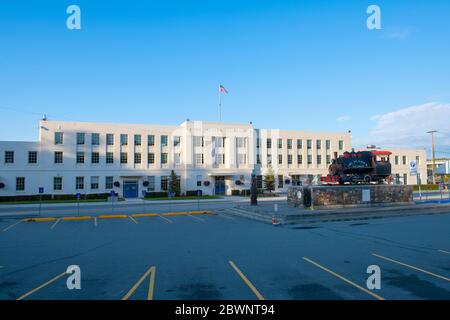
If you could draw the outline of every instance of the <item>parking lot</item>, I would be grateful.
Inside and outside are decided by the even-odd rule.
[[[450,218],[448,214],[300,225],[274,226],[225,215],[220,210],[212,214],[191,213],[141,216],[95,217],[78,220],[50,219],[46,221],[30,221],[8,218],[0,219],[0,299],[376,299],[450,299],[450,239],[448,233]],[[64,273],[69,265],[78,265],[81,270],[81,290],[68,290],[66,284],[68,275]],[[366,286],[368,265],[378,265],[381,269],[381,290],[368,290]]]

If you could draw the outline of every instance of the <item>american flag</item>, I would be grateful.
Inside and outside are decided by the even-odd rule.
[[[220,85],[219,90],[219,92],[223,92],[227,94],[228,94],[228,92],[226,88],[222,85]]]

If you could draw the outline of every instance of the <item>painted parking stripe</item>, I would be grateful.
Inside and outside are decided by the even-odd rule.
[[[61,220],[62,219],[57,219],[59,220],[56,220],[52,226],[51,225],[50,229],[54,229],[55,226],[56,228],[56,226]]]
[[[363,287],[362,287],[348,279],[340,275],[326,267],[306,257],[303,257],[304,260],[321,269],[338,278],[349,284],[354,287],[366,293],[379,300],[385,300],[384,298],[374,293]]]
[[[162,219],[163,219],[168,222],[170,223],[174,222],[172,220],[168,218],[161,215],[158,216]]]
[[[19,297],[17,300],[22,300],[34,293],[49,285],[59,279],[65,275],[66,275],[66,272],[64,272],[51,279],[43,284],[32,290]]]
[[[232,260],[228,261],[232,268],[234,269],[244,282],[251,290],[256,296],[259,300],[266,300],[256,288],[248,279],[242,272],[234,263]]]
[[[450,251],[446,251],[446,250],[439,249],[438,251],[442,253],[449,254],[450,254]]]
[[[24,221],[23,220],[19,220],[19,221],[9,226],[2,230],[2,232],[4,232],[14,227],[20,223]]]
[[[98,224],[97,221],[97,217],[95,217],[94,220],[94,225],[96,228]]]
[[[136,224],[138,224],[138,221],[131,216],[128,217]]]
[[[418,267],[413,266],[396,260],[386,257],[373,253],[372,255],[385,260],[388,261],[401,265],[414,270],[419,271],[421,272],[440,279],[450,282],[450,278],[448,278],[444,276],[425,270]]]
[[[205,222],[205,220],[201,218],[191,215],[186,215],[192,218],[201,222]]]
[[[153,300],[154,283],[155,279],[156,267],[152,265],[141,277],[133,286],[122,299],[123,300],[128,300],[131,296],[137,289],[145,279],[148,275],[150,275],[148,292],[147,293],[147,300]]]

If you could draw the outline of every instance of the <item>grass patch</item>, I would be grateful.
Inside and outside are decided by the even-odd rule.
[[[181,200],[193,200],[212,199],[219,199],[223,198],[220,196],[208,195],[204,195],[199,197],[197,196],[182,196],[170,198],[166,197],[153,197],[155,198],[150,197],[146,197],[145,200],[176,200],[174,201]]]
[[[0,202],[0,205],[22,204],[38,204],[41,202],[38,200],[34,201],[22,201],[4,202]],[[76,203],[79,201],[75,200],[42,200],[41,204],[56,203],[54,204],[63,203]],[[88,199],[86,200],[79,200],[80,203],[97,202],[105,202],[108,200],[106,199]]]

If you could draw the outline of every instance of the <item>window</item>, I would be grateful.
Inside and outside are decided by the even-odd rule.
[[[148,153],[148,164],[154,164],[155,162],[155,154],[153,153]]]
[[[316,149],[319,150],[321,149],[322,145],[322,141],[320,140],[316,140]]]
[[[105,179],[105,189],[112,189],[113,187],[113,176],[106,176]]]
[[[166,153],[161,153],[161,164],[167,164],[168,162],[168,154]]]
[[[57,151],[54,154],[54,163],[57,164],[62,164],[63,162],[63,152]]]
[[[29,151],[28,154],[28,163],[31,164],[36,164],[37,162],[37,152],[35,151]]]
[[[97,176],[91,176],[91,188],[92,190],[96,190],[99,189],[99,177]]]
[[[169,177],[167,176],[161,176],[161,182],[160,186],[162,191],[167,191],[168,189],[168,183]]]
[[[63,144],[64,139],[64,135],[63,132],[55,132],[54,137],[55,143],[56,145],[61,144]]]
[[[246,138],[242,137],[237,137],[236,139],[236,143],[238,148],[242,148],[246,147]]]
[[[343,140],[339,140],[338,145],[339,150],[342,151],[344,148],[344,141]]]
[[[408,183],[408,176],[405,172],[405,174],[403,174],[403,181],[404,185],[407,185]]]
[[[179,136],[174,136],[174,146],[178,146],[180,145],[181,137]]]
[[[201,187],[202,185],[202,177],[201,175],[197,175],[196,178],[196,183],[197,187]]]
[[[405,156],[403,156],[402,159],[402,164],[405,165],[406,165],[407,161],[407,157]]]
[[[317,165],[321,165],[322,163],[322,156],[321,155],[317,155]]]
[[[106,152],[106,163],[109,164],[113,164],[114,162],[114,156],[113,152]]]
[[[53,189],[54,191],[58,191],[62,190],[62,177],[54,177],[53,182]]]
[[[224,165],[225,163],[225,154],[220,153],[215,155],[215,164],[218,165]]]
[[[25,189],[25,177],[16,177],[16,191],[24,191]]]
[[[135,136],[134,134],[134,145],[136,146],[140,146],[141,144],[141,135],[136,134]]]
[[[395,156],[395,165],[398,165],[399,163],[399,156]]]
[[[135,153],[134,156],[134,164],[141,164],[141,153]]]
[[[326,162],[327,164],[331,164],[331,156],[330,155],[326,155]]]
[[[263,187],[263,179],[262,175],[257,175],[256,178],[256,186],[258,189],[262,189]]]
[[[121,152],[120,157],[120,163],[123,164],[127,164],[128,160],[127,153],[125,152]]]
[[[309,139],[307,141],[307,149],[312,149],[312,141],[313,140]]]
[[[272,163],[272,156],[273,155],[269,154],[267,156],[267,165],[271,165]]]
[[[282,154],[279,154],[278,157],[278,164],[281,165],[283,164],[283,158]]]
[[[283,188],[283,181],[284,183],[283,179],[283,175],[278,175],[278,188]]]
[[[279,149],[281,149],[283,145],[283,140],[282,139],[278,139],[278,143],[277,144]]]
[[[181,157],[180,153],[175,153],[174,156],[174,164],[176,165],[180,165],[181,163]]]
[[[126,134],[120,134],[120,144],[123,146],[128,145],[128,135]]]
[[[205,146],[203,144],[203,136],[194,136],[193,139],[194,147],[201,147]]]
[[[196,153],[195,156],[195,164],[198,165],[203,165],[204,163],[204,157],[203,153]]]
[[[420,156],[416,156],[416,164],[419,165],[420,165]]]
[[[76,163],[79,164],[84,164],[85,160],[85,153],[83,152],[77,152],[76,155]]]
[[[168,146],[168,136],[166,135],[162,135],[161,138],[161,146],[163,147]]]
[[[303,159],[302,155],[297,155],[297,163],[298,165],[302,165],[303,163]]]
[[[288,149],[292,149],[292,139],[287,139],[287,147]]]
[[[292,165],[292,154],[288,154],[288,165]]]
[[[213,138],[214,144],[214,145],[217,149],[218,148],[224,147],[225,142],[225,138],[223,137],[215,137]]]
[[[272,145],[272,139],[268,138],[266,141],[266,143],[267,149],[271,149]]]
[[[148,146],[154,146],[154,135],[148,135],[147,138],[148,142]]]
[[[80,190],[84,189],[84,177],[76,177],[76,190]]]
[[[5,164],[10,164],[14,163],[14,151],[5,151],[5,156],[4,160]]]
[[[109,145],[114,145],[114,134],[106,134],[106,144]]]
[[[85,133],[77,133],[76,135],[76,139],[77,145],[84,145],[85,143]]]
[[[330,140],[326,140],[326,150],[330,150],[331,148],[331,141]]]
[[[302,149],[302,139],[297,139],[297,149]]]
[[[155,191],[155,176],[148,176],[147,178],[148,184],[147,191]]]
[[[312,155],[307,155],[307,164],[310,165],[312,164]]]
[[[100,143],[100,137],[99,133],[92,133],[91,138],[91,144],[94,145],[99,145]]]
[[[238,156],[238,164],[241,165],[246,164],[246,154],[240,154],[236,155]]]
[[[92,152],[91,155],[91,163],[94,164],[98,164],[99,162],[99,152]]]

